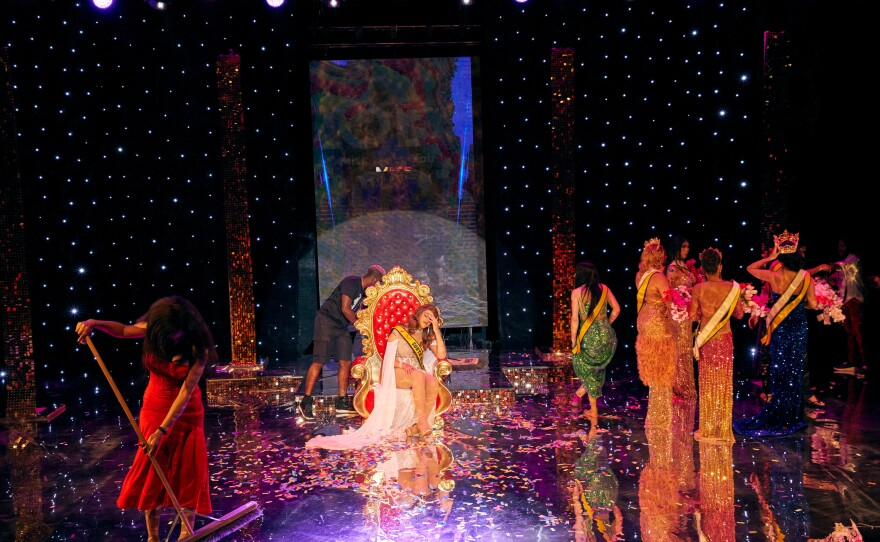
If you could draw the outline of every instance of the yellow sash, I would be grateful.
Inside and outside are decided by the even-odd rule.
[[[580,350],[580,343],[591,325],[600,313],[600,311],[604,309],[607,297],[607,287],[601,284],[602,292],[600,298],[593,310],[587,317],[581,325],[578,334],[576,344],[572,350],[573,354],[578,354]]]
[[[766,317],[767,327],[767,331],[760,341],[764,346],[769,344],[772,333],[779,325],[803,299],[807,292],[811,280],[810,275],[802,269],[791,282],[786,290],[774,304],[770,312]],[[799,286],[802,286],[796,295],[794,292]]]
[[[725,299],[709,320],[706,327],[701,329],[696,338],[693,350],[695,359],[699,360],[699,349],[707,342],[714,337],[731,317],[737,306],[741,289],[737,282],[733,280],[733,285]]]
[[[650,277],[654,274],[658,272],[655,268],[646,272],[642,277],[640,282],[638,286],[637,295],[637,314],[641,310],[644,304],[648,285]]]
[[[398,332],[410,346],[417,358],[419,365],[420,369],[425,370],[424,365],[422,361],[423,355],[423,349],[419,343],[405,330],[403,326],[398,325],[393,328],[398,331]]]

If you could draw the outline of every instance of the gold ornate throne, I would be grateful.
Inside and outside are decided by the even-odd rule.
[[[363,308],[358,311],[358,317],[355,326],[362,335],[363,355],[353,361],[351,376],[359,381],[358,388],[354,396],[353,403],[357,412],[366,419],[373,408],[374,387],[378,385],[388,336],[393,327],[404,323],[420,305],[433,302],[433,298],[430,294],[430,287],[415,279],[401,267],[395,266],[383,276],[382,280],[374,286],[367,288]],[[441,416],[450,408],[452,400],[450,392],[443,382],[443,378],[451,373],[452,365],[445,359],[437,362],[433,371],[440,384],[433,426],[438,429],[444,425]]]

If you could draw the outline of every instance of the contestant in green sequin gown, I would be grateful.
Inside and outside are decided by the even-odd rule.
[[[606,316],[607,305],[600,311],[600,315],[592,324],[581,340],[579,353],[573,355],[573,368],[576,375],[583,383],[590,396],[594,398],[601,397],[605,378],[606,368],[615,353],[618,341],[615,332]],[[585,312],[586,308],[579,310],[579,318],[581,325],[588,316]]]

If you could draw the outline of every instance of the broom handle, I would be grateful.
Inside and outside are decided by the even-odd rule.
[[[86,336],[86,342],[96,359],[128,418],[137,435],[139,442],[146,443],[144,436],[121,393],[89,336]],[[193,526],[185,515],[171,487],[160,466],[152,454],[146,454],[151,461],[156,472],[167,492],[174,507],[182,521],[191,534],[193,531]]]

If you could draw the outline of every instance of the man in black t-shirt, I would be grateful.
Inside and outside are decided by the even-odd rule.
[[[348,328],[358,320],[356,315],[364,299],[366,288],[375,285],[385,274],[385,269],[378,265],[372,265],[363,276],[350,275],[343,279],[319,308],[314,321],[314,334],[313,359],[306,376],[304,394],[299,404],[299,411],[305,419],[314,419],[314,401],[311,394],[324,365],[332,355],[339,364],[337,378],[339,396],[336,400],[336,414],[346,414],[354,412],[351,399],[347,394],[349,373],[351,368],[353,342]]]

